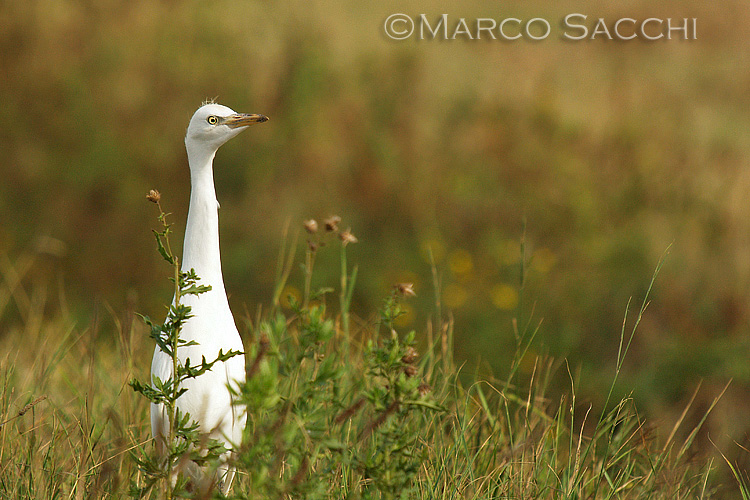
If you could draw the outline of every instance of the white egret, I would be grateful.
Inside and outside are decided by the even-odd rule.
[[[218,208],[213,176],[213,159],[219,147],[252,124],[268,121],[266,116],[257,114],[240,114],[225,106],[209,103],[199,108],[190,120],[185,139],[191,178],[191,194],[183,250],[182,271],[194,269],[202,285],[211,285],[211,290],[200,295],[182,296],[182,303],[191,307],[192,317],[184,324],[179,338],[187,341],[196,341],[197,345],[179,347],[177,351],[179,361],[184,364],[189,357],[192,365],[199,365],[203,356],[208,362],[216,359],[220,350],[225,353],[231,350],[244,352],[242,342],[229,306],[224,286],[220,258]],[[188,412],[199,425],[200,430],[213,438],[223,441],[229,450],[240,442],[246,419],[245,410],[232,404],[232,396],[227,386],[245,382],[245,355],[237,355],[224,362],[216,363],[211,370],[195,378],[186,380],[182,387],[188,390],[176,402],[182,413]],[[169,434],[169,423],[164,405],[151,405],[151,426],[158,450],[163,453]],[[152,376],[166,381],[172,374],[172,360],[156,346],[151,369]],[[215,478],[223,492],[227,492],[234,478],[234,469],[223,464]],[[200,469],[192,466],[187,472],[192,476],[200,475]]]

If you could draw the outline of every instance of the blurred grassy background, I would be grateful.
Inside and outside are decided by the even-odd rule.
[[[172,295],[150,233],[157,212],[143,197],[151,187],[161,190],[181,241],[190,187],[183,138],[188,119],[203,100],[211,97],[239,111],[265,113],[272,119],[223,147],[215,163],[226,286],[237,314],[269,302],[284,222],[298,230],[303,219],[339,214],[362,242],[351,247],[349,259],[360,266],[355,309],[367,320],[394,282],[414,282],[418,295],[407,321],[420,331],[435,310],[429,255],[431,249],[442,279],[442,304],[456,319],[456,358],[467,362],[467,370],[503,374],[514,349],[513,318],[541,326],[534,352],[568,360],[579,381],[579,396],[597,404],[611,378],[625,308],[630,296],[639,305],[661,254],[673,244],[619,384],[623,394],[631,392],[651,423],[670,428],[700,381],[704,382],[690,417],[696,419],[729,379],[733,383],[709,422],[707,433],[723,452],[747,465],[735,442],[750,446],[750,338],[748,325],[750,298],[750,49],[744,34],[750,23],[750,4],[737,0],[715,4],[693,1],[522,3],[384,1],[369,7],[353,1],[230,2],[32,0],[0,3],[0,260],[3,279],[16,293],[0,295],[0,334],[17,327],[36,303],[50,316],[69,313],[83,323],[108,320],[103,304],[115,311],[135,310],[158,317]],[[563,41],[554,35],[544,41],[392,41],[383,34],[383,20],[393,12],[461,17],[544,17],[554,24],[572,11],[613,20],[623,17],[698,17],[698,41]],[[338,272],[335,252],[322,253],[316,273],[320,283],[331,283]],[[524,242],[527,277],[521,288],[520,243]],[[568,377],[561,372],[559,387],[565,391]],[[290,283],[301,287],[301,272]]]

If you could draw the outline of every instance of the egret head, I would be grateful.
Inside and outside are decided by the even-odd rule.
[[[195,112],[188,126],[185,141],[189,153],[193,150],[202,150],[199,152],[211,154],[215,152],[219,147],[253,123],[261,123],[269,120],[266,116],[259,114],[249,114],[237,113],[228,107],[218,104],[210,103],[202,106]]]

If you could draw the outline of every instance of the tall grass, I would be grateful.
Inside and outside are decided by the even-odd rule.
[[[177,215],[186,213],[189,187],[182,140],[191,111],[205,98],[217,96],[235,109],[268,113],[273,125],[221,150],[215,173],[222,211],[226,279],[235,310],[267,303],[276,279],[272,263],[283,219],[343,210],[369,242],[346,255],[361,268],[351,301],[356,312],[377,310],[384,289],[396,281],[413,281],[421,291],[430,283],[429,247],[443,276],[443,305],[457,320],[455,359],[472,364],[479,352],[493,373],[503,373],[515,355],[511,319],[527,320],[514,306],[520,221],[527,217],[528,280],[519,307],[529,311],[533,302],[545,323],[527,361],[541,352],[568,358],[579,375],[578,398],[594,401],[598,413],[610,385],[600,369],[615,370],[618,329],[627,297],[644,295],[648,275],[665,246],[674,240],[675,252],[660,276],[654,302],[620,373],[618,399],[637,386],[637,405],[668,433],[699,380],[706,382],[686,420],[693,426],[728,378],[734,384],[706,426],[723,450],[749,436],[750,421],[729,416],[750,412],[750,335],[750,262],[747,257],[750,126],[746,40],[736,27],[749,23],[750,4],[743,0],[726,0],[719,8],[700,0],[614,3],[580,1],[576,10],[604,18],[668,16],[698,17],[699,39],[689,43],[569,43],[551,38],[543,43],[395,42],[382,35],[382,21],[391,12],[436,15],[444,8],[413,0],[379,3],[352,10],[350,2],[234,2],[217,9],[213,3],[132,1],[63,4],[56,0],[0,2],[0,115],[4,125],[0,134],[0,255],[13,255],[13,267],[23,275],[25,249],[40,246],[53,265],[36,259],[34,274],[63,274],[70,311],[62,316],[84,328],[98,306],[92,297],[101,297],[119,312],[136,303],[140,312],[158,317],[168,287],[142,225],[149,212],[140,202],[143,185],[171,186]],[[570,5],[533,0],[517,5],[468,0],[445,8],[452,19],[467,16],[541,16],[553,21],[568,13]],[[339,290],[339,254],[321,257],[315,278]],[[431,292],[410,300],[412,327],[422,329],[433,308]],[[29,286],[17,296],[22,311],[34,306]],[[564,376],[551,381],[550,395],[568,391]],[[112,332],[104,306],[100,306],[101,333]],[[41,316],[32,314],[22,328],[35,331]],[[703,438],[696,445],[711,453],[712,445]],[[533,363],[520,365],[524,378]],[[6,315],[17,316],[13,300]]]
[[[0,368],[0,497],[5,498],[107,498],[124,494],[130,477],[138,474],[128,453],[131,449],[149,445],[146,431],[146,406],[133,395],[126,383],[131,367],[140,365],[140,360],[147,359],[144,342],[138,339],[143,328],[124,329],[120,318],[114,316],[107,322],[105,335],[119,333],[117,344],[99,337],[104,326],[95,318],[88,327],[80,327],[63,315],[45,316],[43,307],[23,324],[17,324],[8,331],[2,340],[4,356]],[[35,288],[31,294],[41,293]]]
[[[248,380],[240,395],[249,408],[248,429],[235,459],[239,474],[229,496],[234,498],[367,498],[482,499],[486,498],[627,499],[722,498],[713,478],[718,464],[691,451],[702,426],[682,430],[688,407],[665,438],[640,415],[631,396],[613,399],[625,356],[648,307],[647,293],[630,328],[623,321],[615,371],[600,415],[578,395],[579,375],[566,361],[530,354],[539,326],[530,320],[516,330],[517,353],[504,375],[467,378],[453,361],[454,323],[440,305],[439,271],[435,269],[435,312],[421,333],[400,330],[398,319],[414,288],[403,283],[384,293],[382,309],[370,320],[349,310],[348,287],[355,283],[345,258],[346,245],[328,236],[327,246],[307,244],[304,262],[307,281],[314,270],[316,252],[341,252],[341,277],[333,288],[300,285],[305,297],[274,297],[267,313],[240,319],[245,326]],[[46,294],[31,287],[29,303],[38,304],[9,330],[2,341],[5,354],[0,367],[0,498],[122,498],[135,491],[131,486],[147,484],[149,471],[138,467],[132,457],[154,455],[148,428],[148,402],[131,391],[127,384],[131,376],[147,380],[152,345],[142,324],[110,311],[85,326],[75,325],[65,313],[44,314]],[[295,260],[293,247],[282,255],[277,290],[283,289]],[[1,287],[11,298],[23,302],[21,288],[6,278]],[[559,400],[551,397],[550,385],[562,378],[570,388]],[[744,473],[727,461],[743,496],[748,497]],[[141,491],[142,498],[159,498],[159,488]],[[529,367],[527,377],[517,367]]]

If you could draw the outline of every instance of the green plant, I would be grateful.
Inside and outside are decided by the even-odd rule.
[[[158,219],[162,226],[162,231],[154,231],[158,252],[173,269],[174,299],[162,324],[156,324],[147,316],[142,317],[157,348],[168,356],[172,363],[171,376],[164,381],[155,376],[148,385],[135,379],[131,380],[130,386],[154,405],[160,405],[165,408],[168,421],[168,431],[163,443],[156,438],[156,455],[140,451],[132,455],[146,478],[143,485],[133,484],[132,495],[140,498],[158,482],[162,482],[167,500],[184,495],[198,486],[189,482],[187,467],[194,467],[216,471],[221,456],[227,451],[223,443],[215,439],[208,439],[199,432],[199,426],[188,413],[182,412],[177,401],[187,390],[183,385],[186,380],[196,378],[211,370],[216,363],[222,362],[242,353],[231,350],[225,353],[220,350],[216,358],[208,361],[204,358],[197,364],[191,364],[189,357],[184,363],[179,359],[178,349],[197,344],[197,341],[186,341],[179,336],[185,322],[191,318],[191,308],[182,302],[183,297],[190,295],[199,295],[210,290],[210,286],[199,285],[199,279],[194,270],[181,271],[179,261],[172,251],[169,238],[171,226],[167,221],[168,214],[161,209],[159,192],[152,190],[147,198],[158,205],[160,213]]]
[[[248,427],[232,463],[239,470],[229,497],[240,499],[482,499],[493,498],[566,499],[713,499],[747,497],[747,474],[738,463],[728,460],[726,469],[739,485],[722,485],[715,461],[696,453],[694,444],[707,415],[722,395],[716,396],[694,426],[687,425],[692,399],[665,438],[647,423],[630,394],[618,400],[613,389],[601,394],[602,408],[596,409],[579,393],[580,374],[566,362],[538,354],[531,318],[516,333],[515,360],[500,375],[464,376],[451,360],[453,324],[449,317],[436,316],[436,335],[400,330],[398,320],[414,287],[399,283],[385,297],[378,315],[370,321],[353,315],[348,336],[343,333],[339,290],[313,287],[315,255],[307,254],[300,281],[310,283],[303,298],[288,297],[259,319],[248,323],[247,382],[237,395],[248,408]],[[142,324],[125,327],[118,321],[79,329],[63,315],[53,321],[39,318],[0,337],[0,344],[7,354],[0,367],[0,497],[25,499],[70,498],[175,497],[222,498],[220,491],[188,489],[183,478],[171,484],[167,461],[152,453],[145,416],[150,400],[126,389],[129,375],[113,369],[147,357],[152,346]],[[199,440],[187,417],[175,410],[173,458],[196,460],[210,470],[222,448]],[[647,294],[634,322],[620,330],[617,367],[611,384],[623,384],[617,376],[633,336],[646,314]],[[284,255],[281,275],[294,280],[293,260]],[[569,380],[569,390],[560,397],[552,387],[557,379]],[[160,337],[158,341],[171,350],[180,337]],[[166,323],[177,324],[183,315],[168,312]],[[171,254],[164,230],[160,231],[165,252]],[[182,280],[183,291],[191,288],[189,272]],[[434,268],[437,303],[440,297],[438,273]],[[181,461],[172,461],[173,472],[181,470]],[[109,334],[123,341],[114,347]],[[308,245],[308,253],[326,247]],[[141,383],[143,393],[156,390]],[[97,340],[96,327],[107,335]],[[128,341],[128,327],[137,334]],[[161,394],[165,401],[176,393]]]
[[[248,481],[234,492],[235,498],[284,498],[288,495],[307,498],[330,498],[332,494],[347,498],[401,498],[414,489],[419,470],[426,457],[418,442],[430,414],[443,409],[433,401],[423,377],[423,367],[417,363],[414,331],[401,337],[391,324],[400,311],[399,301],[407,294],[397,289],[386,300],[380,321],[387,331],[382,338],[376,328],[359,333],[367,338],[363,347],[354,340],[344,318],[348,313],[354,276],[348,276],[344,248],[355,240],[350,231],[339,233],[342,249],[342,272],[340,302],[340,323],[331,318],[324,300],[331,288],[310,292],[312,270],[320,240],[309,241],[304,267],[305,293],[301,303],[293,296],[288,297],[290,317],[277,310],[273,317],[259,323],[254,330],[255,341],[250,348],[251,362],[246,383],[241,389],[241,401],[248,409],[247,438],[238,452],[237,466],[247,474]],[[338,232],[338,217],[327,221],[327,232]],[[308,232],[317,233],[317,225],[307,222]]]

